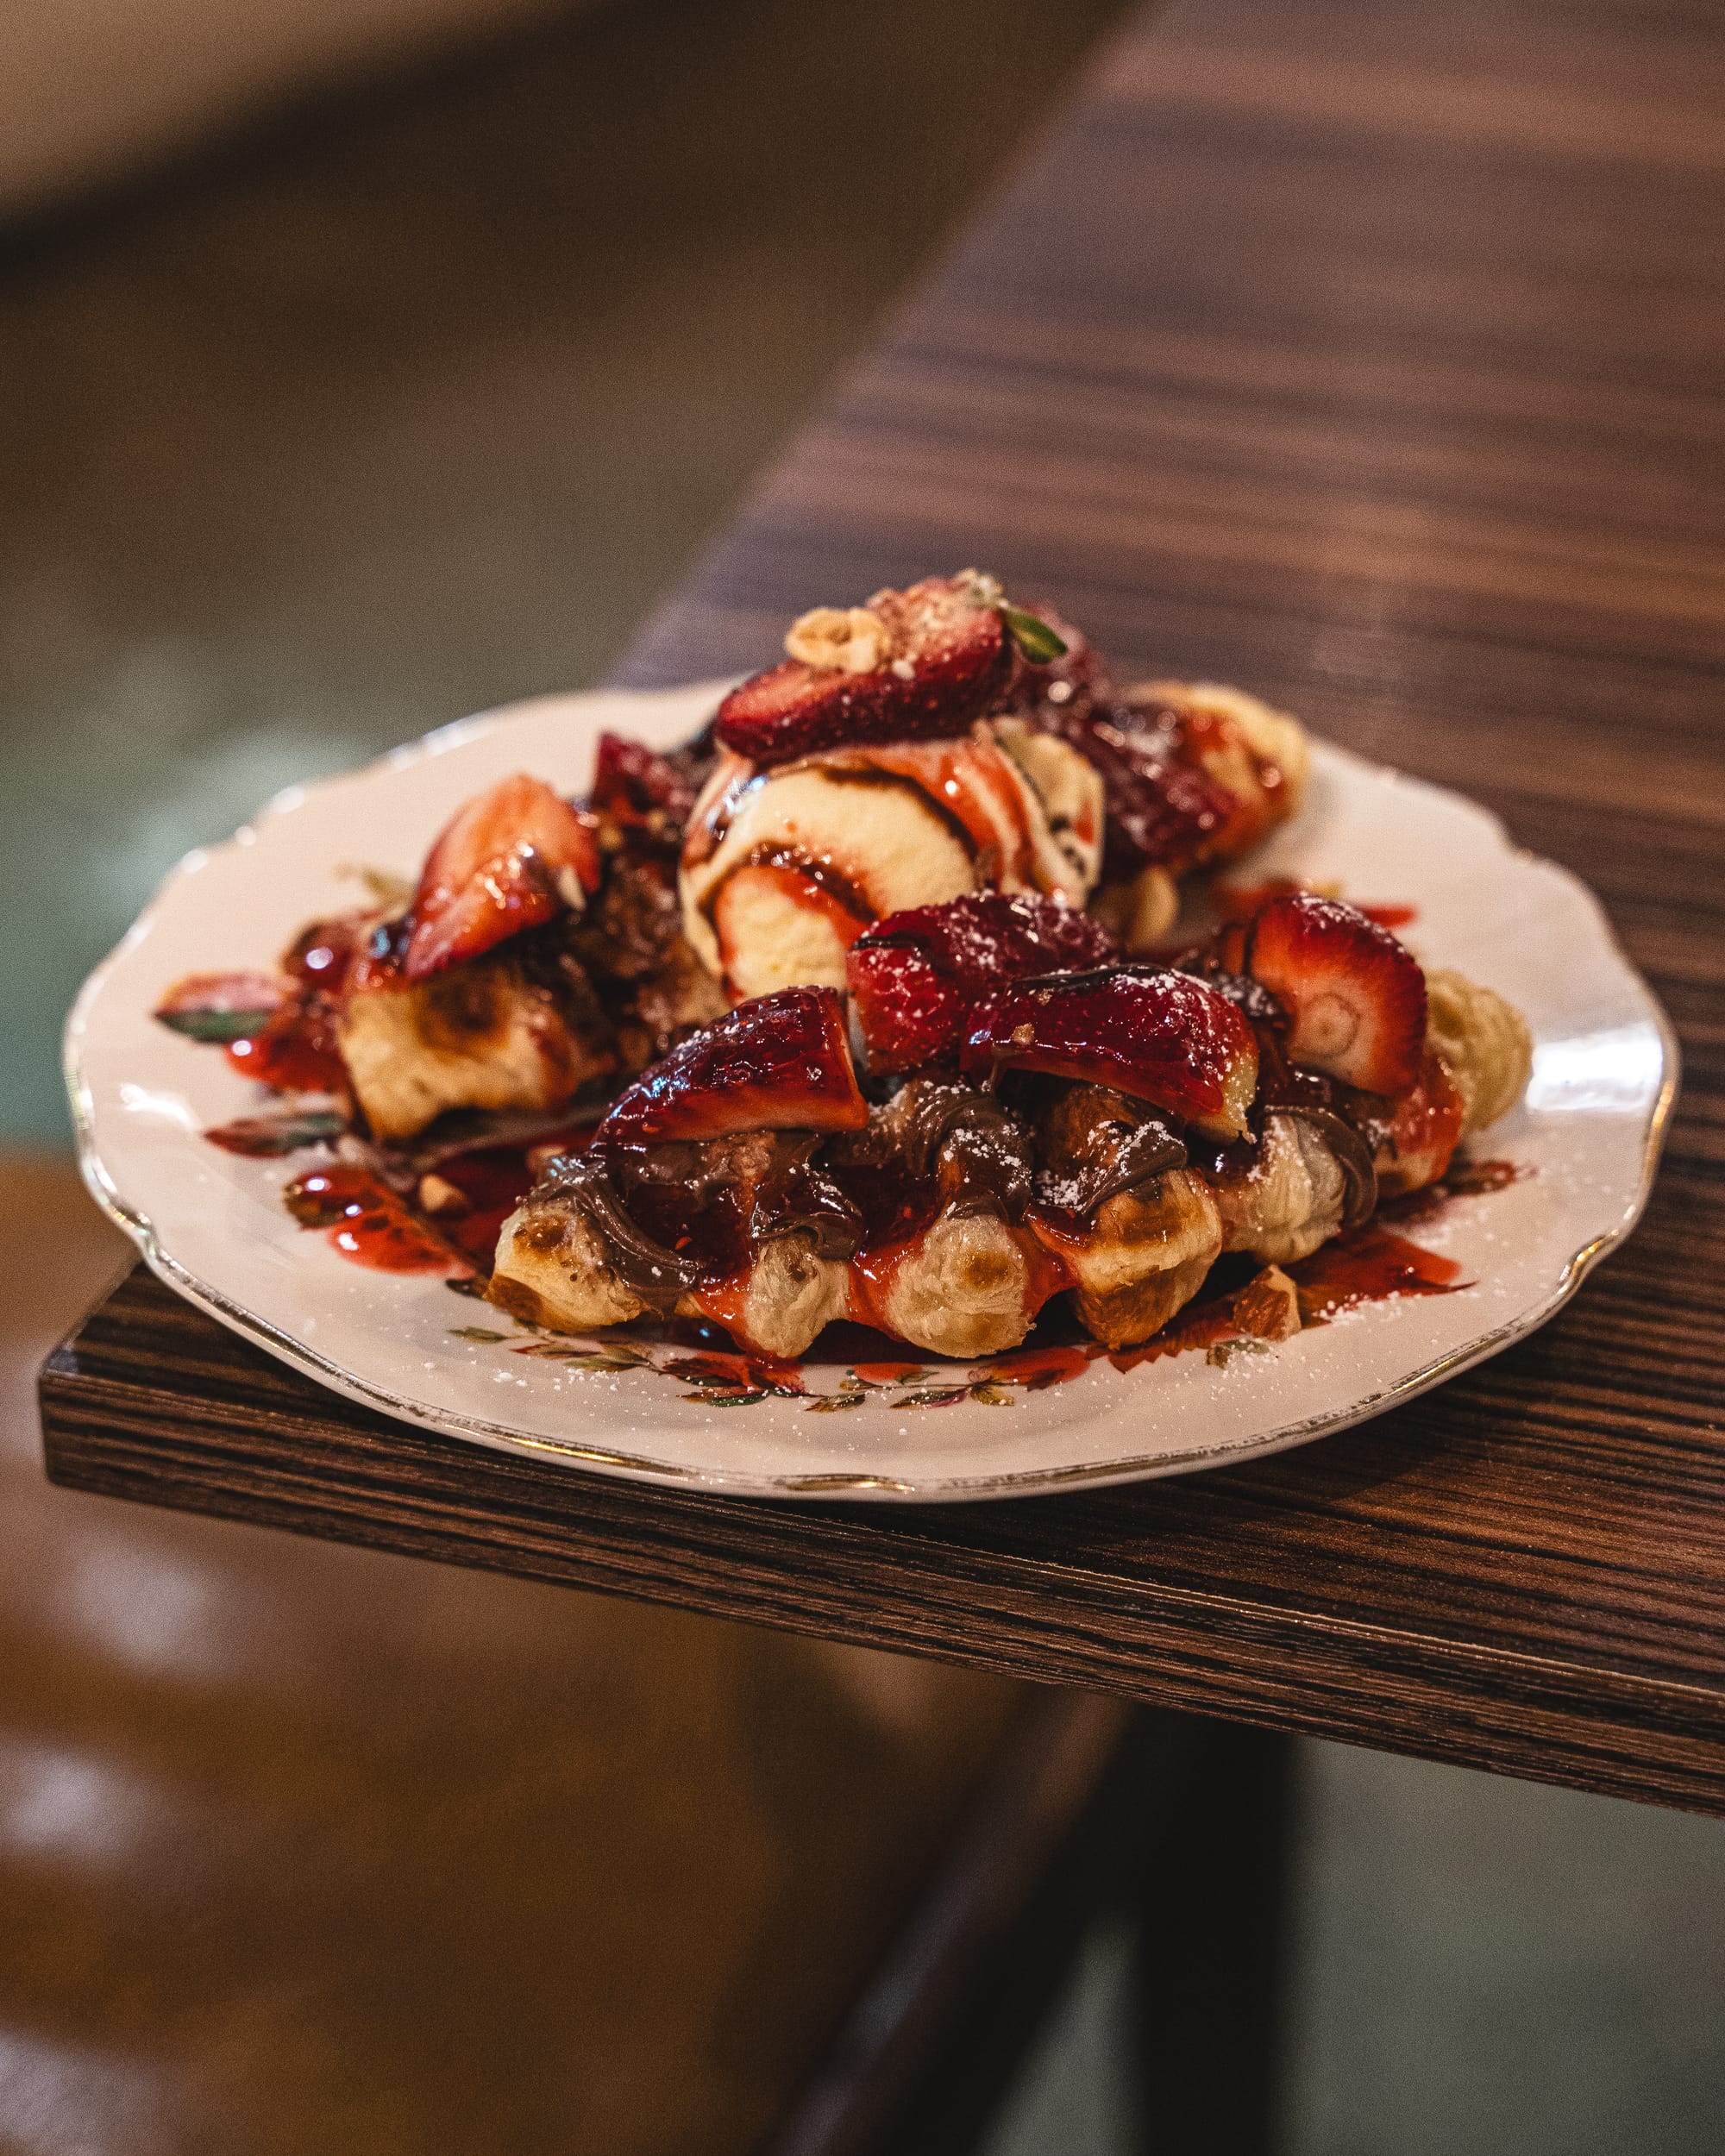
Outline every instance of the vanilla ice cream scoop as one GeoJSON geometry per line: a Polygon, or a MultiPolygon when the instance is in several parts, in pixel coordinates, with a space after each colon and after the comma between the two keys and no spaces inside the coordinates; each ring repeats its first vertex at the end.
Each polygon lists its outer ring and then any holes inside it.
{"type": "Polygon", "coordinates": [[[903,909],[942,902],[983,888],[1058,894],[1082,906],[1098,875],[1104,814],[1100,776],[1074,749],[1007,721],[980,721],[962,738],[837,748],[766,770],[732,751],[721,755],[690,818],[679,881],[686,936],[703,961],[741,999],[800,985],[844,987],[848,946],[871,921],[903,909]]]}

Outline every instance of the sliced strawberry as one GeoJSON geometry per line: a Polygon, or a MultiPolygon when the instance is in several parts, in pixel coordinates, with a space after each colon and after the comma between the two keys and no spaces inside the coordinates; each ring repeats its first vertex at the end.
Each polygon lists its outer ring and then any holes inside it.
{"type": "Polygon", "coordinates": [[[1236,811],[1233,800],[1202,768],[1182,755],[1177,736],[1127,705],[1092,700],[1079,684],[1064,706],[1041,702],[1032,714],[1035,724],[1063,738],[1097,768],[1103,780],[1107,814],[1106,875],[1112,881],[1131,876],[1145,865],[1156,864],[1181,874],[1207,856],[1236,811]]]}
{"type": "Polygon", "coordinates": [[[412,903],[403,964],[406,977],[414,981],[475,957],[524,929],[541,924],[598,887],[601,864],[592,824],[541,780],[517,774],[463,806],[433,844],[412,903]]]}
{"type": "Polygon", "coordinates": [[[607,731],[600,735],[597,747],[593,784],[589,805],[595,814],[622,823],[659,819],[679,825],[686,823],[694,805],[696,790],[675,763],[643,743],[607,731]]]}
{"type": "Polygon", "coordinates": [[[1128,968],[1031,980],[1005,990],[978,1008],[962,1056],[964,1069],[978,1078],[1002,1068],[1031,1070],[1117,1088],[1217,1136],[1241,1135],[1258,1081],[1258,1048],[1251,1026],[1233,1004],[1204,982],[1182,974],[1151,968],[1128,968]]]}
{"type": "Polygon", "coordinates": [[[345,992],[350,974],[370,943],[379,922],[376,912],[365,910],[310,924],[284,954],[281,962],[285,971],[300,983],[302,988],[337,1000],[345,992]]]}
{"type": "Polygon", "coordinates": [[[869,608],[883,623],[890,647],[872,671],[858,674],[792,659],[746,681],[724,699],[715,727],[720,742],[762,765],[774,765],[833,747],[960,734],[988,711],[1010,677],[1013,648],[1002,622],[997,590],[986,580],[966,576],[926,580],[905,590],[876,592],[869,608]]]}
{"type": "Polygon", "coordinates": [[[849,1052],[842,999],[833,988],[792,988],[749,1001],[686,1039],[618,1100],[599,1128],[598,1143],[652,1144],[674,1139],[700,1140],[759,1129],[845,1131],[863,1128],[869,1119],[849,1052]]]}
{"type": "Polygon", "coordinates": [[[1245,970],[1275,994],[1293,1021],[1286,1047],[1289,1059],[1364,1090],[1389,1095],[1408,1091],[1420,1077],[1427,1024],[1425,977],[1416,960],[1394,936],[1350,905],[1307,893],[1276,898],[1260,911],[1247,932],[1245,970]]]}
{"type": "Polygon", "coordinates": [[[1083,634],[1050,607],[1038,603],[1030,610],[1032,617],[1065,648],[1057,655],[1045,659],[1031,658],[1015,639],[1010,681],[1003,700],[994,709],[1023,718],[1043,730],[1065,732],[1113,694],[1107,662],[1083,634]]]}
{"type": "Polygon", "coordinates": [[[909,1071],[955,1056],[967,1031],[971,1013],[981,999],[1027,975],[1096,967],[1118,955],[1111,937],[1101,925],[1081,911],[1051,897],[988,892],[894,914],[871,926],[850,946],[846,980],[868,1049],[870,1070],[883,1075],[909,1071]]]}

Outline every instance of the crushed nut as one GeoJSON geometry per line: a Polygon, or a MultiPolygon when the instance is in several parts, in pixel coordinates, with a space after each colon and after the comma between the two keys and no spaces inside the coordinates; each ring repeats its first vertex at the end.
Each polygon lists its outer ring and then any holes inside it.
{"type": "Polygon", "coordinates": [[[854,607],[850,609],[817,608],[801,616],[793,625],[784,642],[788,655],[812,667],[861,674],[875,672],[892,659],[892,633],[884,619],[867,608],[854,607]]]}
{"type": "Polygon", "coordinates": [[[428,1174],[422,1177],[417,1188],[417,1199],[422,1210],[433,1216],[455,1216],[466,1213],[469,1209],[468,1200],[459,1188],[445,1179],[435,1174],[428,1174]]]}
{"type": "Polygon", "coordinates": [[[1233,1317],[1241,1332],[1261,1341],[1280,1342],[1292,1337],[1302,1328],[1296,1283],[1279,1265],[1272,1263],[1256,1275],[1235,1296],[1233,1317]]]}

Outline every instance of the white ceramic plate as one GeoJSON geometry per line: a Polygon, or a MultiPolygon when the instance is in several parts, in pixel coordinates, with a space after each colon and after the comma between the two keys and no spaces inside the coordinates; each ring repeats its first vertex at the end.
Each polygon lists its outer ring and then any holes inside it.
{"type": "MultiPolygon", "coordinates": [[[[354,774],[281,795],[229,843],[188,856],[83,992],[67,1024],[66,1066],[88,1185],[164,1280],[237,1331],[343,1395],[448,1435],[630,1477],[756,1495],[930,1501],[996,1496],[1176,1473],[1280,1450],[1358,1421],[1490,1356],[1542,1323],[1640,1216],[1653,1174],[1678,1068],[1670,1028],[1586,889],[1563,869],[1516,850],[1497,821],[1464,799],[1320,745],[1308,805],[1250,868],[1339,883],[1349,897],[1418,907],[1405,939],[1429,962],[1452,964],[1508,994],[1528,1016],[1537,1048],[1528,1098],[1487,1137],[1484,1149],[1533,1172],[1489,1198],[1459,1200],[1413,1233],[1477,1283],[1458,1293],[1364,1305],[1274,1350],[1214,1364],[1192,1353],[1120,1372],[1102,1359],[1054,1389],[1004,1388],[1005,1409],[969,1395],[942,1406],[927,1401],[968,1373],[932,1365],[926,1380],[866,1388],[861,1404],[837,1413],[785,1396],[724,1407],[657,1368],[586,1368],[436,1280],[365,1271],[288,1219],[278,1193],[292,1164],[235,1157],[208,1144],[202,1131],[257,1107],[257,1091],[215,1052],[163,1031],[148,1015],[169,986],[187,973],[267,967],[306,920],[358,902],[356,866],[414,873],[430,837],[461,802],[504,774],[525,768],[574,793],[588,784],[595,736],[605,726],[670,747],[701,724],[720,690],[711,683],[662,694],[549,697],[448,727],[354,774]]],[[[846,1382],[816,1344],[806,1382],[830,1392],[846,1382]]]]}

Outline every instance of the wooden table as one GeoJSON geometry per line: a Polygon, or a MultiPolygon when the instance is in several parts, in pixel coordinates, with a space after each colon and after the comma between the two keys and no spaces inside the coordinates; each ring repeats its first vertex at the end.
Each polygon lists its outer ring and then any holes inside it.
{"type": "Polygon", "coordinates": [[[1222,1473],[1092,1495],[950,1509],[785,1507],[634,1488],[462,1448],[329,1397],[134,1273],[50,1362],[41,1386],[50,1474],[64,1483],[959,1660],[1235,1719],[1725,1813],[1725,771],[1718,725],[1725,632],[1720,385],[1725,379],[1725,26],[1709,10],[1428,10],[1411,0],[1219,0],[1135,23],[998,201],[767,480],[729,536],[643,638],[621,678],[654,684],[762,662],[796,608],[974,561],[1070,611],[1127,667],[1242,680],[1353,748],[1467,788],[1595,885],[1684,1036],[1686,1086],[1654,1205],[1637,1236],[1542,1333],[1433,1395],[1307,1451],[1222,1473]]]}

